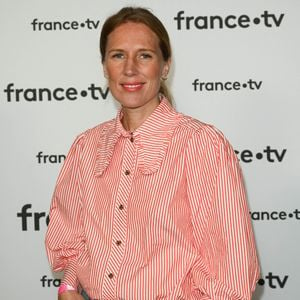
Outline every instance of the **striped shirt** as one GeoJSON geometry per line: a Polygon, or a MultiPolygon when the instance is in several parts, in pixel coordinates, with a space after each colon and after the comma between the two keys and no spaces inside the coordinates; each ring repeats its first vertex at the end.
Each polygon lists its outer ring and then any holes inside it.
{"type": "Polygon", "coordinates": [[[92,299],[104,299],[148,300],[157,299],[199,299],[203,300],[250,299],[259,275],[259,269],[253,233],[241,173],[236,156],[231,146],[221,133],[213,127],[177,112],[163,99],[160,104],[142,125],[132,133],[126,131],[120,121],[122,114],[121,110],[115,119],[88,130],[77,137],[68,154],[57,181],[50,210],[50,221],[46,237],[46,248],[50,263],[54,271],[64,271],[63,282],[76,287],[81,285],[92,299]]]}

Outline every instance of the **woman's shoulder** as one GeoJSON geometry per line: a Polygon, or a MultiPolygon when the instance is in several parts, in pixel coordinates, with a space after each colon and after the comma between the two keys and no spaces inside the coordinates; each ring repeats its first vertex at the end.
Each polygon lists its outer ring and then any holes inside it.
{"type": "Polygon", "coordinates": [[[180,122],[178,125],[178,130],[183,132],[183,133],[187,134],[192,138],[198,140],[207,139],[218,144],[223,141],[225,139],[224,135],[218,128],[211,124],[206,123],[191,116],[186,115],[182,114],[182,117],[180,122]]]}
{"type": "Polygon", "coordinates": [[[91,144],[95,144],[103,135],[112,130],[114,130],[115,126],[115,119],[111,119],[111,120],[106,121],[96,125],[96,126],[89,128],[78,134],[73,142],[72,146],[85,148],[87,145],[91,144]]]}
{"type": "Polygon", "coordinates": [[[221,153],[226,153],[231,156],[233,152],[232,146],[224,134],[218,128],[213,125],[203,122],[190,116],[183,115],[180,123],[178,127],[179,132],[186,138],[187,142],[187,149],[189,149],[194,153],[200,153],[209,151],[212,156],[214,152],[218,157],[221,153]]]}
{"type": "Polygon", "coordinates": [[[87,129],[79,134],[78,137],[81,137],[87,139],[97,137],[107,132],[108,131],[114,130],[115,126],[115,119],[110,119],[112,120],[105,121],[92,127],[87,129]]]}

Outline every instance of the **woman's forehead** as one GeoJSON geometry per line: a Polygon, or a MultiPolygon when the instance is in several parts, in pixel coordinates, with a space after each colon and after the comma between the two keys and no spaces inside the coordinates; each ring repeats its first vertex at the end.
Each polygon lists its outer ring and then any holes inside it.
{"type": "Polygon", "coordinates": [[[127,22],[122,24],[117,27],[109,34],[108,39],[108,44],[112,45],[117,44],[130,44],[134,43],[143,44],[147,44],[157,47],[159,40],[155,33],[146,25],[142,23],[131,22],[127,22]]]}

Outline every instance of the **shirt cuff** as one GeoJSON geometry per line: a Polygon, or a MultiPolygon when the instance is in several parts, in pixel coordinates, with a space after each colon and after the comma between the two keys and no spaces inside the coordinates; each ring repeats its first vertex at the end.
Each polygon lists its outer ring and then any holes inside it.
{"type": "Polygon", "coordinates": [[[69,285],[73,287],[77,290],[79,285],[79,281],[76,274],[77,274],[76,269],[77,264],[75,260],[71,260],[68,264],[64,272],[64,274],[63,278],[61,282],[63,284],[69,285]]]}

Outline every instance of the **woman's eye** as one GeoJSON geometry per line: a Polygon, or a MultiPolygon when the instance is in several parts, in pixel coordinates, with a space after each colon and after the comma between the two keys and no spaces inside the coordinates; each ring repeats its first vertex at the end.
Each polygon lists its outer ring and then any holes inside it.
{"type": "Polygon", "coordinates": [[[148,53],[141,53],[140,56],[142,59],[148,59],[152,58],[152,55],[148,53]]]}
{"type": "Polygon", "coordinates": [[[121,59],[125,56],[124,55],[123,53],[114,53],[112,56],[112,58],[121,59]]]}

